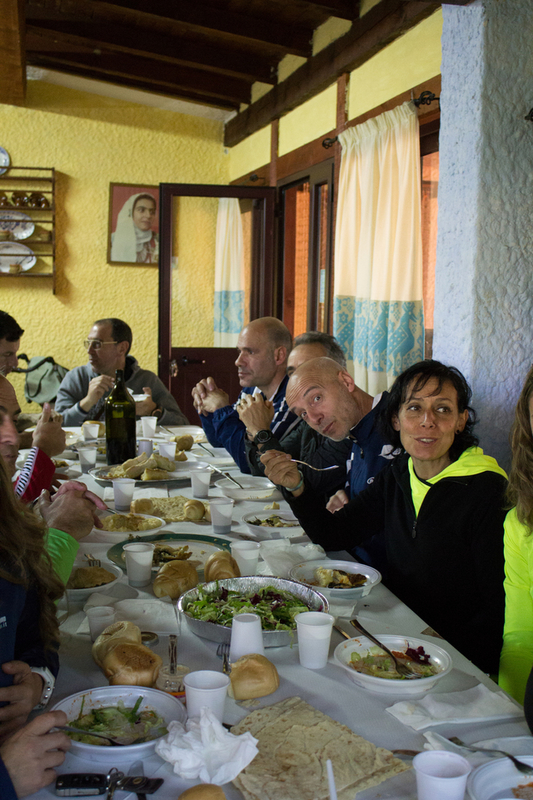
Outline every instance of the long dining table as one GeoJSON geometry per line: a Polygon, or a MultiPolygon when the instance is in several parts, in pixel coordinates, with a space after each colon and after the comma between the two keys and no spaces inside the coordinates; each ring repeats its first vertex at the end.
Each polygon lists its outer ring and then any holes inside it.
{"type": "MultiPolygon", "coordinates": [[[[297,646],[269,648],[264,653],[277,667],[280,677],[280,688],[273,694],[261,699],[253,709],[243,707],[230,698],[226,699],[224,723],[235,724],[257,707],[265,707],[290,697],[297,696],[378,746],[393,749],[422,750],[426,741],[423,735],[400,722],[385,710],[403,697],[397,695],[371,693],[355,685],[347,673],[333,662],[333,651],[343,638],[333,629],[328,665],[322,670],[309,670],[300,666],[297,646]]],[[[388,633],[417,638],[438,644],[449,653],[453,661],[453,669],[430,690],[435,693],[457,692],[482,684],[492,690],[498,689],[493,681],[447,642],[433,636],[425,621],[413,612],[383,585],[379,584],[356,605],[356,614],[361,623],[377,636],[388,633]]],[[[91,657],[91,643],[84,611],[81,607],[65,602],[58,607],[61,615],[60,670],[50,707],[68,695],[107,684],[106,679],[91,657]]],[[[168,635],[178,633],[178,663],[186,665],[190,670],[207,669],[222,670],[222,660],[216,655],[217,644],[193,634],[176,613],[174,623],[158,633],[159,641],[152,649],[168,662],[168,635]]],[[[529,736],[528,728],[518,706],[517,717],[504,720],[481,719],[460,724],[447,723],[428,728],[446,737],[457,736],[468,742],[500,737],[529,736]]],[[[357,800],[416,800],[415,772],[410,769],[376,786],[358,793],[357,800]]],[[[182,791],[200,782],[181,779],[157,754],[143,760],[145,776],[164,778],[164,783],[154,796],[158,800],[176,800],[182,791]]],[[[260,512],[268,502],[235,501],[230,541],[248,533],[241,517],[249,511],[260,512]]],[[[87,761],[68,753],[59,773],[107,772],[110,765],[87,761]]],[[[92,533],[80,543],[80,555],[87,551],[104,562],[113,543],[102,541],[102,534],[92,533]]],[[[213,535],[209,523],[180,522],[167,525],[160,532],[213,535]]],[[[89,488],[113,506],[105,489],[88,474],[83,479],[89,488]]],[[[169,494],[192,497],[190,481],[169,485],[169,494]]],[[[113,765],[127,774],[133,760],[125,760],[118,748],[113,765]]],[[[242,800],[242,795],[231,783],[222,786],[228,800],[242,800]]],[[[48,800],[55,795],[54,784],[31,796],[36,800],[48,800]]],[[[136,590],[140,598],[155,600],[150,587],[136,590]]],[[[354,633],[347,618],[337,618],[337,624],[348,633],[354,633]]],[[[210,459],[206,452],[193,448],[193,457],[209,463],[210,459]]],[[[223,495],[213,479],[209,492],[209,499],[223,495]]],[[[117,800],[133,800],[136,795],[117,791],[117,800]]],[[[328,553],[331,558],[353,559],[346,553],[328,553]]],[[[234,463],[225,467],[237,478],[240,473],[234,463]]],[[[127,594],[127,579],[125,573],[119,582],[127,594]]],[[[279,501],[282,510],[290,510],[287,503],[279,501]]],[[[68,473],[77,478],[75,465],[68,473]]],[[[220,455],[210,461],[221,463],[220,455]]]]}

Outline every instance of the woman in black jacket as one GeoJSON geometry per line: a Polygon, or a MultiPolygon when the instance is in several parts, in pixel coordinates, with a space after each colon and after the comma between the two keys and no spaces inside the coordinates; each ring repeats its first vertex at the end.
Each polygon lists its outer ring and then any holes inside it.
{"type": "MultiPolygon", "coordinates": [[[[383,419],[385,439],[405,450],[377,475],[372,484],[333,515],[318,506],[312,493],[305,490],[305,483],[297,488],[300,476],[286,454],[271,451],[263,456],[266,474],[275,483],[294,490],[289,503],[311,539],[329,550],[350,549],[383,530],[389,567],[388,588],[433,628],[485,672],[497,672],[503,624],[503,536],[505,473],[494,459],[483,454],[472,431],[476,417],[469,405],[472,392],[461,372],[431,359],[413,365],[395,380],[383,419]]],[[[295,372],[287,388],[288,405],[299,417],[323,412],[325,428],[334,423],[335,404],[320,380],[320,363],[306,362],[304,373],[295,372]]]]}

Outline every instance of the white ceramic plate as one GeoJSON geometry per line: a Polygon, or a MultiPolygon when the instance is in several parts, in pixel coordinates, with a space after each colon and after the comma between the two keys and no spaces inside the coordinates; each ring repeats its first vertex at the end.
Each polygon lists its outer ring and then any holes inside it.
{"type": "Polygon", "coordinates": [[[26,246],[15,242],[2,242],[0,245],[0,272],[9,273],[10,264],[19,264],[23,272],[32,268],[35,264],[37,259],[32,250],[26,246]]]}
{"type": "Polygon", "coordinates": [[[0,175],[4,174],[7,170],[10,164],[10,157],[8,153],[4,148],[0,147],[0,167],[4,167],[0,169],[0,175]]]}
{"type": "Polygon", "coordinates": [[[240,474],[235,478],[243,487],[242,489],[238,488],[233,482],[228,479],[223,479],[216,482],[215,485],[220,488],[224,495],[234,500],[253,501],[258,501],[262,502],[270,500],[277,500],[283,497],[281,493],[267,478],[244,476],[240,474]]]}
{"type": "Polygon", "coordinates": [[[0,208],[0,230],[10,231],[16,240],[22,240],[31,236],[34,232],[35,226],[31,218],[26,214],[17,210],[0,208]]]}
{"type": "Polygon", "coordinates": [[[290,578],[307,584],[317,589],[329,599],[334,600],[354,600],[368,595],[372,588],[381,582],[382,576],[378,571],[366,565],[354,562],[326,559],[305,562],[294,566],[289,573],[290,578]],[[332,589],[318,585],[315,578],[315,570],[320,567],[342,570],[348,573],[365,575],[367,579],[366,583],[359,587],[340,589],[332,589]]]}
{"type": "MultiPolygon", "coordinates": [[[[141,514],[135,514],[137,516],[154,521],[154,527],[146,530],[138,531],[109,531],[94,527],[92,530],[93,540],[101,542],[117,543],[128,539],[129,535],[138,536],[149,535],[156,532],[166,525],[164,520],[153,515],[141,514]],[[155,525],[155,521],[159,524],[155,525]]],[[[114,515],[102,515],[102,520],[109,517],[114,515]]]]}
{"type": "MultiPolygon", "coordinates": [[[[176,467],[174,471],[168,473],[168,477],[160,480],[144,481],[136,479],[136,486],[143,487],[165,486],[166,484],[179,481],[190,480],[191,472],[195,470],[199,470],[208,468],[209,464],[196,461],[188,461],[186,462],[176,462],[176,467]]],[[[105,467],[98,467],[90,470],[89,474],[101,485],[107,486],[112,484],[112,480],[105,477],[108,473],[110,469],[118,465],[109,465],[105,467]]]]}
{"type": "MultiPolygon", "coordinates": [[[[182,547],[187,546],[192,553],[189,561],[197,570],[201,571],[210,555],[221,550],[230,550],[231,537],[172,533],[163,532],[159,534],[140,536],[135,541],[165,545],[167,544],[173,547],[182,547]]],[[[124,541],[111,547],[107,553],[107,557],[115,564],[125,570],[126,568],[123,546],[128,541],[124,541]]],[[[152,569],[159,570],[160,566],[156,566],[152,569]]]]}
{"type": "Polygon", "coordinates": [[[451,671],[453,665],[450,655],[442,648],[430,642],[412,637],[387,634],[376,634],[377,638],[390,650],[405,651],[407,647],[417,648],[421,645],[430,657],[431,662],[440,666],[442,670],[433,676],[411,680],[394,680],[367,675],[358,672],[349,666],[352,652],[357,652],[362,655],[375,646],[370,640],[362,636],[341,642],[334,651],[334,662],[346,671],[353,682],[370,692],[382,694],[393,694],[399,696],[409,696],[423,694],[433,687],[435,683],[451,671]]]}
{"type": "Polygon", "coordinates": [[[513,797],[513,788],[530,783],[533,779],[533,756],[523,756],[519,752],[520,760],[532,765],[532,776],[521,774],[508,758],[495,759],[474,769],[467,779],[467,789],[472,800],[506,800],[513,797]]]}
{"type": "MultiPolygon", "coordinates": [[[[303,536],[304,532],[297,519],[293,514],[275,510],[263,511],[257,514],[252,512],[244,515],[242,520],[246,525],[251,533],[259,540],[279,539],[283,538],[292,539],[303,536]],[[273,515],[279,516],[283,520],[287,522],[294,523],[291,527],[278,527],[264,526],[253,524],[251,520],[258,519],[265,520],[273,515]]],[[[293,580],[299,580],[299,578],[295,578],[291,576],[293,580]]]]}
{"type": "MultiPolygon", "coordinates": [[[[116,584],[123,574],[121,569],[111,562],[102,561],[101,566],[116,576],[114,580],[101,586],[79,589],[66,589],[66,591],[68,598],[75,602],[86,600],[92,593],[108,589],[116,584]]],[[[73,572],[76,568],[83,567],[87,567],[88,565],[86,560],[82,561],[80,560],[75,562],[73,568],[73,572]]]]}

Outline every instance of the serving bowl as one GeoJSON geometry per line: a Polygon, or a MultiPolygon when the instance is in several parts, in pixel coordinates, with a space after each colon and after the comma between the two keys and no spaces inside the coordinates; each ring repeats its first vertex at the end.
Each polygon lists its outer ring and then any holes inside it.
{"type": "Polygon", "coordinates": [[[394,694],[404,696],[419,695],[428,691],[440,680],[451,671],[453,665],[451,657],[445,650],[432,642],[411,637],[389,634],[378,634],[377,638],[391,651],[405,651],[408,646],[415,649],[421,646],[430,657],[431,662],[440,667],[440,671],[434,675],[411,680],[381,678],[360,673],[349,666],[352,652],[363,655],[376,646],[368,639],[362,636],[343,641],[336,648],[334,652],[334,660],[337,665],[346,670],[353,682],[359,686],[371,692],[383,694],[394,694]]]}
{"type": "MultiPolygon", "coordinates": [[[[115,685],[99,687],[76,693],[67,697],[56,704],[52,710],[63,710],[68,718],[67,724],[73,725],[83,709],[83,713],[89,713],[92,709],[116,705],[121,699],[126,707],[133,707],[139,696],[144,697],[140,708],[153,710],[165,720],[166,725],[173,720],[185,722],[187,714],[183,704],[176,698],[166,692],[144,687],[115,685]]],[[[118,761],[122,763],[148,757],[154,752],[156,744],[162,736],[147,742],[123,746],[118,749],[112,746],[87,744],[73,740],[69,752],[76,756],[97,762],[114,763],[118,761]]]]}
{"type": "Polygon", "coordinates": [[[296,565],[291,569],[289,574],[290,578],[317,588],[329,601],[356,600],[369,594],[372,589],[381,582],[382,577],[380,572],[364,564],[348,561],[326,559],[303,562],[296,565]],[[367,579],[364,585],[358,587],[337,589],[319,586],[315,577],[315,570],[320,567],[341,570],[348,573],[365,575],[367,579]]]}
{"type": "Polygon", "coordinates": [[[236,500],[259,501],[273,500],[282,498],[282,494],[271,481],[266,478],[239,475],[237,479],[243,488],[238,488],[230,479],[223,479],[216,481],[215,485],[219,488],[226,497],[236,500]]]}
{"type": "MultiPolygon", "coordinates": [[[[327,612],[329,607],[327,599],[318,591],[295,581],[265,576],[250,576],[237,578],[225,579],[202,584],[201,588],[211,591],[215,590],[218,586],[252,595],[260,589],[270,586],[275,589],[289,592],[301,600],[308,606],[310,610],[327,612]]],[[[178,609],[191,631],[202,638],[217,642],[229,643],[231,639],[231,627],[226,627],[218,623],[195,619],[187,613],[188,606],[194,601],[198,599],[198,591],[199,587],[195,587],[182,595],[178,602],[178,609]]],[[[292,631],[263,631],[263,642],[265,647],[287,646],[297,641],[296,626],[292,631]]]]}
{"type": "MultiPolygon", "coordinates": [[[[102,561],[101,566],[116,576],[113,580],[108,583],[99,586],[80,589],[71,589],[67,588],[66,592],[68,599],[76,603],[86,600],[92,593],[107,591],[110,587],[114,586],[123,574],[122,570],[117,566],[108,561],[102,561]]],[[[88,566],[87,561],[75,561],[73,567],[73,571],[78,568],[88,566]]]]}
{"type": "MultiPolygon", "coordinates": [[[[248,529],[258,540],[264,540],[286,538],[291,539],[302,536],[305,533],[294,514],[273,510],[269,512],[251,513],[245,514],[242,518],[248,529]],[[274,515],[279,517],[284,521],[292,523],[291,527],[281,527],[265,526],[253,523],[252,520],[264,520],[274,515]]],[[[298,578],[293,579],[298,580],[298,578]]]]}

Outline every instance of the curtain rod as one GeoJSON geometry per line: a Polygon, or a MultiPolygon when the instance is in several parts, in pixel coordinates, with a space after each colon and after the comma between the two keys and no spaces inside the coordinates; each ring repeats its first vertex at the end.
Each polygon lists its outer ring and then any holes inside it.
{"type": "MultiPolygon", "coordinates": [[[[441,99],[433,93],[429,91],[423,91],[418,98],[413,100],[414,105],[418,108],[422,105],[430,105],[434,100],[438,101],[441,99]]],[[[338,140],[338,136],[332,138],[325,138],[322,142],[322,146],[326,149],[331,148],[338,140]]]]}

